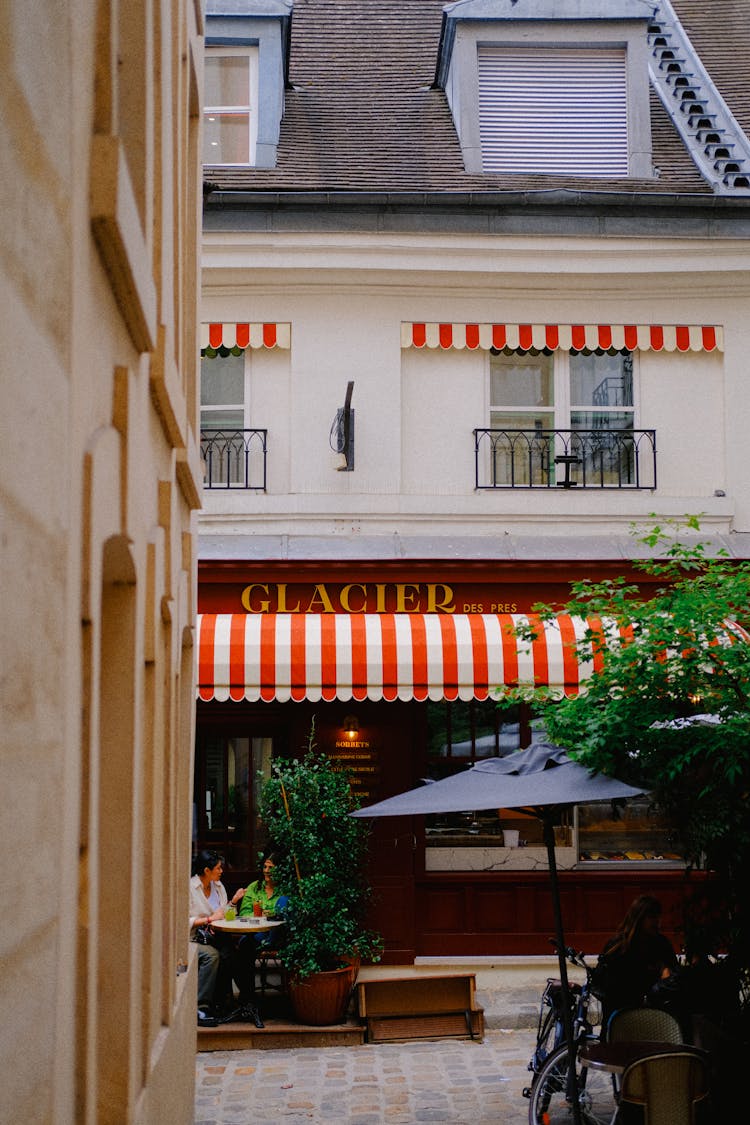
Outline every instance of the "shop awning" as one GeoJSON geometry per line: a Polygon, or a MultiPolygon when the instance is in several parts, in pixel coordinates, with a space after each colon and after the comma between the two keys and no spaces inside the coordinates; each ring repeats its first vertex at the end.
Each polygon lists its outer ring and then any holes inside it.
{"type": "Polygon", "coordinates": [[[402,348],[459,349],[538,351],[544,350],[589,351],[629,350],[678,352],[723,351],[723,330],[721,326],[711,325],[555,324],[402,322],[401,340],[402,348]]]}
{"type": "Polygon", "coordinates": [[[272,322],[214,322],[200,324],[200,349],[210,355],[215,353],[220,348],[239,350],[273,348],[289,349],[291,345],[291,324],[272,322]]]}
{"type": "Polygon", "coordinates": [[[546,623],[531,614],[294,614],[205,614],[199,617],[198,670],[198,695],[201,700],[302,701],[486,699],[497,685],[548,685],[568,694],[577,694],[581,682],[593,673],[597,657],[581,662],[575,647],[588,628],[603,630],[601,621],[560,614],[546,623]],[[530,623],[534,628],[535,640],[524,640],[515,630],[530,623]]]}

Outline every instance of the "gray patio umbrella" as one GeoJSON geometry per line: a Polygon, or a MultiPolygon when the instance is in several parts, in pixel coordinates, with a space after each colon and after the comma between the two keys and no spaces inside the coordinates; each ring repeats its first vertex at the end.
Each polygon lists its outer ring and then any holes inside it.
{"type": "MultiPolygon", "coordinates": [[[[643,791],[602,774],[594,774],[568,757],[563,749],[544,742],[538,742],[527,749],[504,757],[487,759],[453,776],[395,796],[352,812],[352,816],[365,818],[483,810],[503,807],[521,809],[531,813],[542,821],[549,866],[563,1007],[564,1023],[570,1058],[569,1076],[575,1072],[575,1055],[559,887],[555,857],[554,825],[562,807],[603,799],[622,799],[640,795],[643,791]]],[[[572,1098],[574,1122],[580,1125],[580,1108],[577,1098],[572,1098]]]]}

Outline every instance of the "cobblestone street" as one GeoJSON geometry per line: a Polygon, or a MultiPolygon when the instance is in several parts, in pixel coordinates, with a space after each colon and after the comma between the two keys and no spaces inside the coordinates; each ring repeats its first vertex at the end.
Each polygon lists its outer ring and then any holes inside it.
{"type": "Polygon", "coordinates": [[[532,1030],[488,1030],[483,1042],[445,1040],[366,1045],[344,1048],[310,1048],[197,1054],[195,1125],[264,1125],[339,1122],[349,1125],[409,1125],[420,1122],[450,1122],[461,1125],[526,1125],[529,1104],[520,1093],[530,1078],[526,1067],[534,1043],[532,1030]]]}

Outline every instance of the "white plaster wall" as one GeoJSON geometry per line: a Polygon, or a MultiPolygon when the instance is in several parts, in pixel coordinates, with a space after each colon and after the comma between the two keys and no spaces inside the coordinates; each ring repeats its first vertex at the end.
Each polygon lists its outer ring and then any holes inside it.
{"type": "Polygon", "coordinates": [[[225,231],[204,235],[203,319],[291,321],[289,401],[268,399],[270,491],[264,496],[206,492],[203,531],[240,532],[259,526],[268,534],[388,533],[443,535],[626,535],[630,522],[701,512],[706,531],[746,530],[750,524],[750,469],[739,453],[750,410],[744,375],[748,341],[745,308],[749,285],[745,250],[737,241],[664,238],[565,237],[545,239],[518,235],[276,232],[270,250],[256,234],[225,231]],[[400,349],[401,321],[722,324],[726,343],[724,354],[641,353],[637,359],[640,427],[657,429],[657,491],[474,490],[473,429],[489,423],[486,352],[400,349]],[[327,434],[350,377],[355,383],[352,404],[356,412],[355,472],[339,474],[332,469],[327,434]],[[289,434],[288,475],[274,464],[284,429],[289,434]]]}

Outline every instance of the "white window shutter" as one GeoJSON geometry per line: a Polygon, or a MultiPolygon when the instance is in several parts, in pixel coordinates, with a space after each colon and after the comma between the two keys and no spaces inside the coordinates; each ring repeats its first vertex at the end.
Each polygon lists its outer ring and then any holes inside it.
{"type": "Polygon", "coordinates": [[[627,176],[628,170],[626,55],[623,49],[524,48],[479,46],[478,51],[480,130],[484,172],[499,173],[543,173],[597,176],[627,176]]]}

